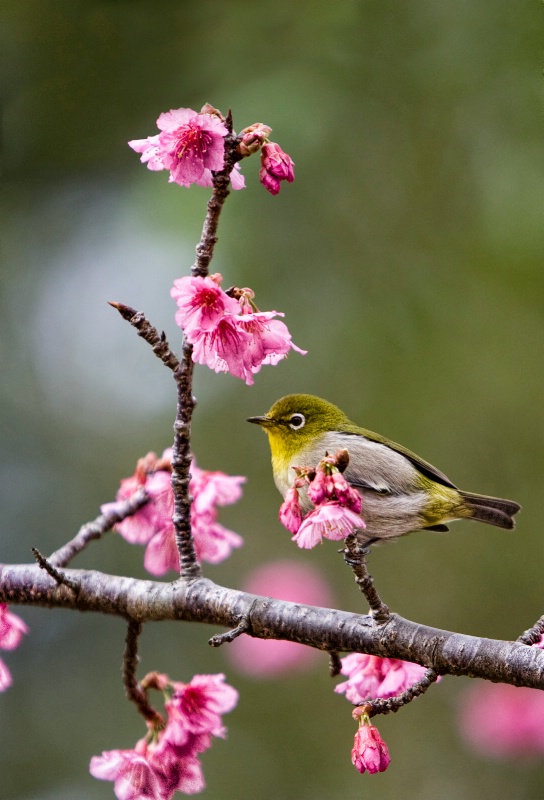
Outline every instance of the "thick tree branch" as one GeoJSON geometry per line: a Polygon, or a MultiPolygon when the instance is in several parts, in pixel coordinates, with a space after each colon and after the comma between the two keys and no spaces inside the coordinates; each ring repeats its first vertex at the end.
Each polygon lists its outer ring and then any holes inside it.
{"type": "Polygon", "coordinates": [[[330,652],[363,652],[383,657],[391,657],[416,662],[441,674],[462,675],[506,683],[544,689],[544,651],[520,643],[480,638],[421,625],[393,614],[385,624],[379,624],[370,616],[292,603],[258,596],[220,586],[206,579],[163,583],[109,575],[94,571],[65,570],[66,577],[77,580],[79,587],[77,597],[67,586],[59,585],[36,565],[2,565],[0,569],[0,602],[68,608],[117,615],[140,622],[179,619],[235,629],[243,618],[249,619],[248,633],[254,637],[290,640],[330,652]]]}

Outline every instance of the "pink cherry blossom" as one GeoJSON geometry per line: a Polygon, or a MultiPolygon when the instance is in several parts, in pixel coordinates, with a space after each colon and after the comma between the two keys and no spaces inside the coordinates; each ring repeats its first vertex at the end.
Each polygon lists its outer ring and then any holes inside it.
{"type": "Polygon", "coordinates": [[[8,605],[4,603],[0,603],[0,649],[11,650],[18,647],[24,634],[28,633],[28,627],[21,618],[9,611],[8,605]]]}
{"type": "Polygon", "coordinates": [[[254,383],[253,375],[259,371],[264,364],[277,364],[292,349],[302,354],[306,352],[294,345],[286,324],[274,318],[282,314],[276,311],[262,312],[254,310],[251,301],[254,293],[249,289],[235,290],[241,299],[235,299],[220,289],[221,276],[217,274],[206,278],[186,277],[175,281],[171,295],[177,302],[176,322],[183,330],[186,338],[193,346],[192,358],[195,363],[206,365],[217,372],[227,372],[242,379],[249,385],[254,383]]]}
{"type": "Polygon", "coordinates": [[[458,723],[461,734],[469,746],[482,756],[499,759],[508,758],[518,761],[544,757],[544,693],[537,689],[485,682],[475,682],[463,694],[459,706],[458,723]]]}
{"type": "Polygon", "coordinates": [[[164,780],[145,756],[134,750],[113,750],[103,752],[101,756],[94,756],[90,763],[90,772],[95,778],[114,781],[114,791],[118,800],[170,800],[175,790],[168,789],[164,780]]]}
{"type": "Polygon", "coordinates": [[[223,506],[236,503],[242,497],[242,485],[247,479],[243,476],[231,476],[219,471],[209,471],[198,468],[193,460],[191,467],[191,481],[190,490],[193,496],[193,508],[197,514],[206,514],[213,506],[223,506]]]}
{"type": "Polygon", "coordinates": [[[2,692],[9,688],[12,684],[12,679],[11,674],[8,668],[1,658],[0,661],[0,692],[2,692]]]}
{"type": "Polygon", "coordinates": [[[237,315],[241,309],[239,301],[229,296],[220,288],[221,276],[217,274],[212,276],[202,277],[192,277],[188,276],[175,280],[171,295],[178,307],[175,317],[176,322],[183,330],[188,339],[192,342],[191,335],[197,336],[214,329],[226,313],[237,315]]]}
{"type": "Polygon", "coordinates": [[[286,493],[284,501],[280,507],[279,514],[279,518],[281,522],[287,530],[294,534],[298,532],[302,522],[302,511],[300,505],[299,494],[296,487],[291,487],[286,493]]]}
{"type": "Polygon", "coordinates": [[[251,338],[244,352],[244,363],[248,375],[258,372],[263,364],[275,365],[288,354],[290,348],[303,355],[307,352],[297,347],[291,340],[291,336],[287,327],[282,321],[273,318],[277,316],[284,316],[279,312],[274,311],[266,312],[257,312],[251,311],[249,305],[245,304],[242,310],[242,314],[236,317],[239,329],[247,332],[251,338]]]}
{"type": "Polygon", "coordinates": [[[369,699],[386,699],[402,693],[420,680],[425,674],[425,668],[413,663],[397,659],[385,658],[365,654],[353,653],[341,659],[342,665],[342,674],[347,675],[349,679],[335,687],[335,693],[345,693],[346,698],[352,703],[359,704],[369,699]]]}
{"type": "Polygon", "coordinates": [[[236,705],[238,701],[238,692],[232,687],[225,683],[224,673],[214,675],[195,675],[189,684],[174,683],[174,693],[172,698],[164,705],[170,715],[175,714],[183,718],[186,729],[192,734],[198,735],[203,733],[221,737],[225,737],[225,730],[220,715],[230,712],[236,705]]]}
{"type": "Polygon", "coordinates": [[[228,132],[226,125],[215,114],[199,113],[187,108],[179,108],[161,114],[157,120],[157,126],[161,133],[144,140],[134,140],[128,143],[135,151],[142,154],[142,162],[147,163],[149,168],[154,170],[163,169],[171,170],[170,181],[186,186],[196,183],[200,185],[208,185],[211,178],[211,171],[221,171],[224,166],[224,139],[228,132]]]}
{"type": "MultiPolygon", "coordinates": [[[[155,772],[159,776],[163,783],[172,794],[177,791],[186,794],[195,794],[201,792],[205,787],[205,783],[201,765],[198,759],[193,756],[180,756],[175,747],[161,747],[160,754],[158,748],[150,749],[149,761],[155,772]]],[[[167,797],[172,796],[168,793],[167,797]]]]}
{"type": "Polygon", "coordinates": [[[236,163],[233,169],[230,174],[230,178],[231,184],[233,190],[240,190],[245,188],[245,179],[241,172],[241,167],[239,163],[236,163]]]}
{"type": "Polygon", "coordinates": [[[225,730],[220,715],[233,709],[237,702],[238,694],[232,687],[224,683],[224,674],[195,676],[189,684],[170,681],[167,675],[151,672],[141,684],[149,688],[161,689],[166,696],[165,709],[168,715],[166,726],[152,731],[135,745],[134,749],[107,751],[91,759],[90,773],[98,779],[114,781],[114,790],[118,800],[170,800],[176,791],[188,794],[198,793],[204,788],[205,784],[198,756],[210,747],[213,736],[225,736],[225,730]]]}
{"type": "Polygon", "coordinates": [[[297,533],[292,537],[300,548],[309,549],[320,543],[323,537],[333,540],[340,540],[351,534],[355,530],[361,530],[366,527],[363,519],[359,515],[335,501],[321,504],[308,514],[303,521],[297,533]]]}
{"type": "MultiPolygon", "coordinates": [[[[152,575],[162,575],[171,570],[179,571],[179,559],[172,519],[174,508],[174,499],[171,483],[171,449],[166,449],[159,463],[154,453],[139,462],[135,475],[122,481],[117,497],[117,501],[126,499],[143,486],[151,500],[132,516],[115,525],[116,530],[131,544],[147,544],[144,565],[152,575]],[[145,468],[153,469],[155,463],[165,467],[146,474],[145,468]]],[[[193,462],[191,466],[191,478],[189,489],[193,497],[191,509],[191,523],[197,559],[213,563],[218,563],[231,555],[232,549],[240,547],[243,543],[242,537],[217,522],[217,506],[225,505],[236,502],[241,496],[241,485],[246,479],[241,476],[228,476],[221,472],[211,472],[199,469],[193,462]]],[[[102,505],[103,513],[114,504],[102,505]]]]}
{"type": "Polygon", "coordinates": [[[362,723],[355,734],[354,745],[352,752],[352,762],[360,773],[367,772],[371,774],[385,771],[390,763],[390,758],[386,744],[382,739],[377,729],[372,725],[362,723]]]}
{"type": "MultiPolygon", "coordinates": [[[[280,560],[263,565],[254,570],[244,582],[242,588],[249,593],[273,597],[291,602],[330,607],[333,602],[330,587],[321,573],[311,566],[288,560],[280,560]]],[[[249,636],[241,636],[230,644],[226,653],[227,657],[239,672],[255,678],[267,679],[284,676],[296,670],[307,670],[320,659],[320,653],[314,649],[294,642],[253,638],[249,636]]]]}
{"type": "Polygon", "coordinates": [[[294,163],[287,153],[286,154],[278,144],[269,142],[263,145],[261,152],[261,168],[259,172],[259,178],[261,182],[271,194],[276,195],[280,190],[282,180],[286,180],[291,183],[294,179],[294,163]]]}
{"type": "MultiPolygon", "coordinates": [[[[28,628],[25,622],[21,618],[9,611],[7,603],[0,603],[0,649],[8,650],[12,650],[18,647],[24,634],[28,633],[28,628]]],[[[8,668],[0,658],[0,692],[4,691],[12,685],[12,677],[8,668]]]]}

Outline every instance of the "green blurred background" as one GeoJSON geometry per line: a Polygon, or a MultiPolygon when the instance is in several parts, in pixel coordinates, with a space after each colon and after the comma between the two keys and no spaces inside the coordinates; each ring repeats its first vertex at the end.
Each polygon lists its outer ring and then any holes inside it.
{"type": "MultiPolygon", "coordinates": [[[[173,280],[189,271],[209,191],[168,185],[166,173],[148,173],[125,142],[153,134],[160,111],[210,102],[225,111],[232,108],[237,130],[258,120],[273,126],[273,136],[296,161],[296,181],[272,198],[257,182],[258,158],[243,163],[248,188],[228,198],[213,268],[224,273],[226,284],[251,285],[260,308],[283,310],[295,342],[310,352],[261,371],[252,389],[230,376],[197,370],[194,446],[200,466],[249,476],[243,501],[220,516],[247,542],[228,562],[205,571],[218,582],[241,587],[249,570],[274,557],[310,563],[326,572],[341,608],[359,610],[362,602],[333,542],[308,553],[298,551],[277,521],[278,502],[264,437],[245,418],[265,411],[279,395],[295,391],[313,392],[336,402],[359,423],[398,440],[439,466],[462,488],[515,498],[524,508],[514,535],[472,523],[459,523],[449,535],[422,533],[373,551],[370,566],[383,597],[394,610],[421,623],[512,640],[544,611],[542,584],[543,363],[542,190],[544,171],[541,76],[544,18],[540,2],[318,1],[259,3],[224,1],[4,0],[2,15],[4,182],[2,197],[1,394],[3,561],[29,561],[31,545],[50,553],[115,496],[119,479],[132,473],[137,457],[171,444],[175,394],[170,374],[105,301],[117,300],[141,309],[180,347],[169,290],[173,280]]],[[[237,676],[222,653],[206,646],[211,627],[162,623],[144,629],[141,670],[159,669],[185,681],[195,672],[222,672],[242,691],[239,708],[226,719],[230,735],[203,757],[208,797],[247,800],[351,798],[542,798],[544,764],[485,761],[467,749],[455,729],[457,699],[469,680],[448,678],[418,702],[379,724],[393,757],[387,774],[360,777],[348,760],[354,731],[347,702],[333,693],[325,656],[311,673],[264,683],[237,676]]],[[[88,760],[104,749],[131,746],[144,730],[125,698],[119,672],[125,627],[120,620],[41,609],[19,609],[32,632],[16,652],[4,654],[16,683],[0,700],[0,796],[9,800],[90,800],[113,797],[112,786],[89,777],[88,760]]],[[[80,557],[73,565],[144,577],[142,552],[112,536],[80,557]]]]}

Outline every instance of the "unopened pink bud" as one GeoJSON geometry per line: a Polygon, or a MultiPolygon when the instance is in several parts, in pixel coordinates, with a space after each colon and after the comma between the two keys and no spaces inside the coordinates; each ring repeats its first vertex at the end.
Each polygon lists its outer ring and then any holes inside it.
{"type": "Polygon", "coordinates": [[[331,476],[331,480],[334,486],[334,492],[339,502],[351,510],[358,514],[361,512],[362,504],[361,496],[357,490],[351,487],[341,473],[337,472],[331,476]]]}
{"type": "Polygon", "coordinates": [[[368,772],[372,774],[385,771],[390,763],[390,758],[386,744],[382,739],[377,729],[373,725],[367,724],[362,724],[356,732],[352,752],[352,762],[360,773],[368,772]]]}
{"type": "Polygon", "coordinates": [[[272,175],[280,180],[286,180],[291,183],[294,179],[294,163],[288,154],[284,152],[278,144],[273,142],[263,145],[262,150],[262,166],[272,175]]]}
{"type": "Polygon", "coordinates": [[[314,478],[311,482],[308,489],[308,495],[312,501],[316,506],[333,498],[334,490],[333,476],[326,473],[322,468],[318,468],[314,478]]]}
{"type": "Polygon", "coordinates": [[[302,512],[300,507],[298,491],[293,487],[287,491],[284,501],[280,507],[279,514],[279,518],[281,522],[292,534],[296,534],[300,527],[302,522],[302,512]]]}
{"type": "Polygon", "coordinates": [[[281,187],[280,180],[267,171],[265,167],[261,167],[259,174],[259,179],[261,183],[271,194],[275,195],[279,193],[281,187]]]}

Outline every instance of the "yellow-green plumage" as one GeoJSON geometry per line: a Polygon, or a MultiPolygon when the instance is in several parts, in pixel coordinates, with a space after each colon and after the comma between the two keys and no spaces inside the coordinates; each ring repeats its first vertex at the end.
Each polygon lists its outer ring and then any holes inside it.
{"type": "MultiPolygon", "coordinates": [[[[271,450],[274,481],[284,497],[295,476],[292,466],[315,466],[328,452],[333,454],[343,447],[349,451],[350,461],[344,474],[349,483],[360,491],[363,501],[362,515],[366,524],[364,541],[395,538],[419,529],[447,530],[445,523],[464,518],[472,518],[506,529],[514,528],[513,515],[521,508],[516,502],[461,491],[440,471],[404,447],[352,423],[340,409],[324,400],[310,395],[296,394],[283,397],[275,403],[266,415],[249,419],[263,427],[268,436],[271,450]]],[[[300,499],[304,510],[311,509],[311,502],[305,494],[300,499]]]]}

